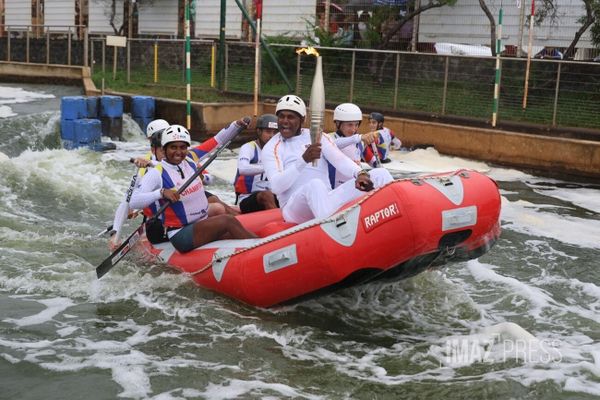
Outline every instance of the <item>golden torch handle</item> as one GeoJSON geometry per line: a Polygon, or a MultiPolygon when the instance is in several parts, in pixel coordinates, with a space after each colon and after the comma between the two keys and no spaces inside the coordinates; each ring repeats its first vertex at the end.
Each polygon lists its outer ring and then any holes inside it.
{"type": "MultiPolygon", "coordinates": [[[[321,139],[322,131],[322,115],[312,115],[311,113],[310,129],[311,143],[320,143],[321,139]]],[[[316,167],[319,160],[313,160],[312,165],[316,167]]]]}

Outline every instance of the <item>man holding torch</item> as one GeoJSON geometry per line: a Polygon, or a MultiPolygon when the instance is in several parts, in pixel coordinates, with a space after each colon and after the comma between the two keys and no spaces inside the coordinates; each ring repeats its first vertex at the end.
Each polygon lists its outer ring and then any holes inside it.
{"type": "Polygon", "coordinates": [[[276,108],[279,131],[263,148],[262,155],[266,175],[271,184],[271,189],[279,201],[284,219],[289,222],[301,223],[314,218],[324,218],[331,215],[344,204],[363,195],[375,187],[380,187],[393,180],[387,169],[378,168],[368,171],[362,169],[339,150],[328,135],[322,135],[312,143],[309,129],[302,128],[306,115],[306,106],[303,100],[291,94],[282,97],[278,102],[276,108]],[[345,175],[353,178],[332,190],[328,175],[328,162],[345,175]]]}

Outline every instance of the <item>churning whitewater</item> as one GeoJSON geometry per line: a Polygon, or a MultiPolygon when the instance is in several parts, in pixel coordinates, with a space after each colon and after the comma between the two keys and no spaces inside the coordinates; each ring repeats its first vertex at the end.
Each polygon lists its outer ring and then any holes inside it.
{"type": "MultiPolygon", "coordinates": [[[[130,254],[101,280],[96,280],[95,267],[108,255],[107,238],[96,236],[112,222],[113,212],[125,194],[134,170],[128,157],[146,152],[146,142],[135,122],[125,117],[126,142],[118,142],[116,151],[102,154],[82,149],[67,151],[59,147],[59,97],[80,94],[79,89],[44,85],[3,85],[0,90],[0,113],[0,323],[0,354],[1,398],[132,398],[176,399],[287,398],[321,399],[372,398],[590,398],[600,396],[600,268],[600,184],[548,178],[438,154],[434,149],[395,153],[390,167],[394,174],[445,171],[465,167],[482,171],[498,181],[502,196],[502,234],[496,246],[479,259],[427,272],[406,281],[359,287],[286,308],[273,310],[255,309],[196,287],[189,278],[140,255],[130,254]]],[[[229,176],[235,172],[235,156],[230,151],[208,168],[218,178],[210,190],[229,202],[234,200],[229,176]]],[[[129,221],[125,232],[132,232],[142,221],[129,221]]]]}

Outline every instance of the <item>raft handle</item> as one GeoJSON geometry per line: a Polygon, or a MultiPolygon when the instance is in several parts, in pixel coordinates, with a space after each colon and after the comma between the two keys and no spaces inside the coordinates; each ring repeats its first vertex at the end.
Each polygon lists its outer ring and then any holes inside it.
{"type": "Polygon", "coordinates": [[[269,273],[298,263],[297,257],[296,246],[297,245],[293,244],[292,245],[281,248],[270,253],[265,254],[263,257],[263,266],[265,273],[269,273]]]}
{"type": "Polygon", "coordinates": [[[446,178],[440,178],[440,183],[444,186],[452,186],[453,184],[453,183],[450,179],[446,178]]]}

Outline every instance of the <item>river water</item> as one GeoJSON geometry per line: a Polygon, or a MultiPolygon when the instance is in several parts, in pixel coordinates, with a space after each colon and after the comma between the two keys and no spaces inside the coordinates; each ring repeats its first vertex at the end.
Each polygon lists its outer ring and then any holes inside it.
{"type": "MultiPolygon", "coordinates": [[[[108,254],[106,239],[96,235],[111,222],[113,211],[124,194],[134,170],[127,158],[145,151],[145,142],[137,127],[127,119],[125,124],[127,143],[118,143],[117,151],[104,154],[84,150],[66,151],[58,147],[59,96],[80,94],[77,88],[36,85],[4,85],[0,90],[0,253],[0,399],[109,399],[113,398],[194,399],[292,399],[503,398],[576,399],[600,398],[600,184],[544,178],[519,171],[441,156],[431,149],[406,158],[405,165],[419,161],[423,169],[473,164],[499,181],[503,201],[501,238],[491,251],[479,259],[422,274],[408,281],[355,288],[283,309],[265,310],[247,306],[194,286],[190,279],[167,268],[129,255],[101,280],[96,279],[94,269],[108,254]]],[[[228,184],[219,180],[211,190],[231,201],[228,184]]],[[[128,224],[128,232],[138,226],[136,222],[128,224]]]]}

